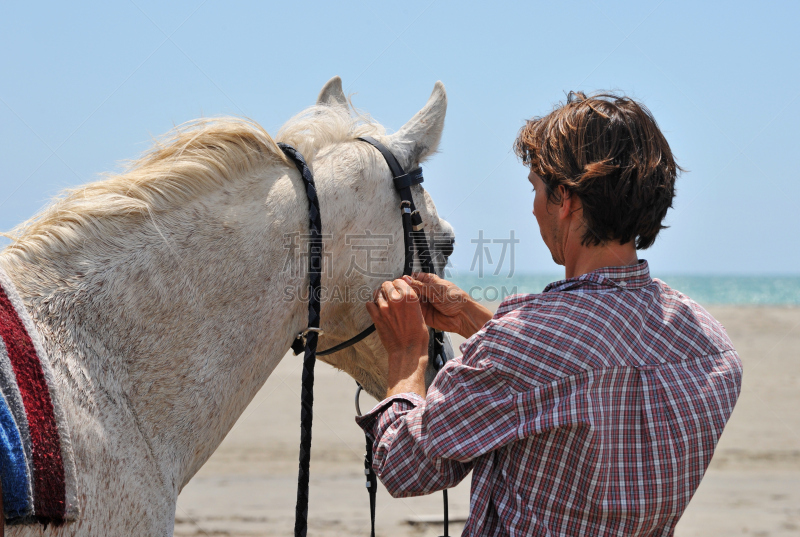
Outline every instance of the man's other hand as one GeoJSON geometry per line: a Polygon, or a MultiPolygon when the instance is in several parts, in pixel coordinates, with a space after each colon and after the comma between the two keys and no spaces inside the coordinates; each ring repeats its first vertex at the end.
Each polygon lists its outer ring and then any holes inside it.
{"type": "Polygon", "coordinates": [[[492,318],[492,314],[489,310],[472,299],[468,294],[453,283],[443,279],[431,273],[415,273],[412,278],[404,275],[403,279],[419,296],[422,313],[426,324],[433,328],[444,331],[457,333],[466,338],[470,337],[492,318]]]}

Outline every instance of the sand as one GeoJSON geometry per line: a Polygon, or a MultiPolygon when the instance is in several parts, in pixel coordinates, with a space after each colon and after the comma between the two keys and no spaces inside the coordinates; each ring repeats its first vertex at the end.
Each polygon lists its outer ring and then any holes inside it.
{"type": "MultiPolygon", "coordinates": [[[[742,393],[703,481],[676,530],[676,537],[715,536],[800,536],[800,308],[718,307],[709,309],[726,327],[745,365],[742,393]]],[[[296,487],[301,359],[288,354],[253,401],[220,447],[179,496],[174,534],[182,536],[197,535],[263,536],[292,534],[296,487]]],[[[353,420],[355,383],[349,377],[323,364],[317,364],[314,439],[312,451],[309,536],[369,535],[368,500],[363,477],[364,438],[353,420]]],[[[392,499],[379,484],[377,534],[385,536],[441,536],[442,526],[433,523],[409,524],[413,520],[440,519],[442,511],[442,494],[410,499],[392,499]]],[[[451,535],[459,535],[469,508],[469,477],[450,492],[451,535]]],[[[362,408],[369,409],[375,401],[363,394],[362,408]]]]}

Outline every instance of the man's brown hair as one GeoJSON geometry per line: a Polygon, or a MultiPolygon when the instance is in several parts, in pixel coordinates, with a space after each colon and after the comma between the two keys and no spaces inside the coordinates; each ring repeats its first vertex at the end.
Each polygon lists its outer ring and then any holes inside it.
{"type": "Polygon", "coordinates": [[[676,176],[682,170],[676,163],[669,146],[651,113],[645,106],[625,96],[603,93],[587,96],[580,92],[570,92],[566,103],[557,107],[547,116],[533,118],[522,128],[514,144],[515,152],[531,170],[541,177],[546,186],[548,201],[558,201],[558,186],[563,185],[571,195],[577,195],[583,206],[583,217],[586,227],[582,240],[583,245],[599,245],[613,240],[623,244],[635,240],[636,249],[645,249],[652,245],[660,230],[667,227],[661,224],[672,203],[676,176]]]}

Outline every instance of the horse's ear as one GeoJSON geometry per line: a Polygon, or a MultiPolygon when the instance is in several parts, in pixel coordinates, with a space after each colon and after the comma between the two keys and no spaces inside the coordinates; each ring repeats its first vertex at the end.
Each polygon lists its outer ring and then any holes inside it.
{"type": "Polygon", "coordinates": [[[444,85],[439,81],[437,81],[426,105],[396,133],[390,136],[392,147],[399,151],[402,155],[403,164],[406,168],[412,164],[421,162],[427,157],[435,152],[440,142],[443,129],[447,105],[447,97],[444,85]]]}
{"type": "Polygon", "coordinates": [[[348,107],[348,102],[342,88],[342,82],[340,76],[335,76],[328,81],[321,90],[317,99],[317,105],[341,106],[348,107]]]}

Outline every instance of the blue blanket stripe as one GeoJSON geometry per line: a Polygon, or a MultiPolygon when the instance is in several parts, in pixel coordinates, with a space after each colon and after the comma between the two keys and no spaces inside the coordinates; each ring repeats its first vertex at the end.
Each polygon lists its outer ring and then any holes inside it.
{"type": "Polygon", "coordinates": [[[34,504],[32,475],[32,449],[30,433],[24,406],[11,363],[3,340],[0,337],[0,394],[5,398],[5,402],[13,417],[23,446],[29,480],[27,494],[28,498],[27,502],[30,506],[30,510],[24,516],[34,515],[34,504]]]}
{"type": "Polygon", "coordinates": [[[16,518],[25,516],[31,513],[33,508],[29,494],[30,482],[30,477],[20,434],[4,396],[0,393],[0,465],[0,478],[2,482],[3,504],[6,518],[16,518]]]}

